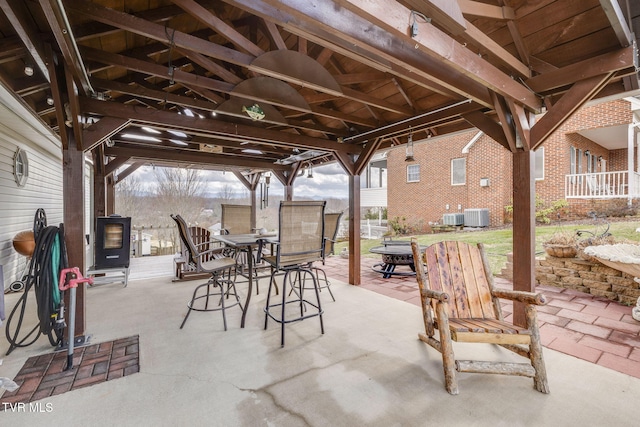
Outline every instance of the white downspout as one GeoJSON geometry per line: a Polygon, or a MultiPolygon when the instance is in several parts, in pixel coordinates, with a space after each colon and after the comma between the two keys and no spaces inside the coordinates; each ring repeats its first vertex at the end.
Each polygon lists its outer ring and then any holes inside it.
{"type": "Polygon", "coordinates": [[[628,126],[628,194],[628,206],[631,206],[632,204],[633,195],[635,195],[635,178],[634,151],[635,143],[635,127],[640,123],[637,123],[634,116],[633,122],[628,126]]]}

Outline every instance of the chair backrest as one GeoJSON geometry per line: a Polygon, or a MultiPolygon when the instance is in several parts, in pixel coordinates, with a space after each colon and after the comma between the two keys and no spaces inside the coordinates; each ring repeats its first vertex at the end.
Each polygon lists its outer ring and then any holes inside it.
{"type": "MultiPolygon", "coordinates": [[[[212,246],[211,236],[211,232],[203,227],[195,226],[189,226],[188,229],[188,233],[192,241],[200,253],[208,251],[212,246]]],[[[214,258],[213,254],[205,254],[201,261],[208,261],[214,258]]]]}
{"type": "Polygon", "coordinates": [[[334,245],[339,228],[340,221],[342,216],[344,212],[340,212],[336,213],[325,213],[324,216],[325,227],[324,230],[324,238],[329,240],[325,240],[325,256],[327,253],[334,254],[334,245]],[[327,251],[327,245],[330,248],[327,251]]]}
{"type": "Polygon", "coordinates": [[[493,286],[491,272],[483,250],[482,244],[474,245],[462,242],[450,241],[446,241],[433,244],[425,249],[425,257],[427,281],[426,285],[431,289],[445,292],[449,294],[449,317],[456,318],[472,318],[499,319],[500,315],[496,310],[492,293],[493,286]]]}
{"type": "Polygon", "coordinates": [[[182,242],[188,253],[188,260],[189,264],[197,266],[198,262],[199,253],[196,246],[193,241],[186,222],[179,214],[170,214],[171,218],[176,222],[180,237],[182,242]]]}
{"type": "Polygon", "coordinates": [[[302,264],[322,260],[324,253],[324,217],[325,201],[281,201],[279,211],[279,241],[277,257],[279,265],[283,266],[295,264],[302,264]]]}
{"type": "Polygon", "coordinates": [[[249,205],[221,204],[222,211],[221,220],[221,230],[226,230],[226,234],[248,234],[252,233],[251,214],[251,206],[249,205]]]}

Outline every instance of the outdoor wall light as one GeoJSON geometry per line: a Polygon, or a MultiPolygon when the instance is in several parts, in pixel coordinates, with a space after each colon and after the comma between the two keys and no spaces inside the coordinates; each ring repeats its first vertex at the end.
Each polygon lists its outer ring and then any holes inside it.
{"type": "Polygon", "coordinates": [[[406,153],[405,162],[410,162],[415,161],[414,156],[413,145],[412,134],[410,131],[408,138],[406,149],[406,153]]]}
{"type": "Polygon", "coordinates": [[[602,162],[603,160],[603,156],[599,156],[598,159],[599,162],[602,162]]]}
{"type": "Polygon", "coordinates": [[[586,150],[584,153],[585,156],[589,156],[590,154],[590,150],[586,150]]]}

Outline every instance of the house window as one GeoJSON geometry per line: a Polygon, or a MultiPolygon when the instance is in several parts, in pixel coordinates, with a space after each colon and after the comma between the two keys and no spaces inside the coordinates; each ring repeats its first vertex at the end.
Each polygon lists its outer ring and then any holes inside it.
{"type": "Polygon", "coordinates": [[[464,185],[466,182],[466,158],[451,159],[451,185],[464,185]]]}
{"type": "Polygon", "coordinates": [[[536,180],[544,180],[544,147],[541,147],[534,151],[534,174],[536,180]]]}
{"type": "Polygon", "coordinates": [[[407,182],[419,182],[420,180],[420,168],[418,164],[407,165],[407,182]]]}
{"type": "Polygon", "coordinates": [[[14,178],[17,184],[21,187],[25,185],[27,181],[28,177],[28,163],[27,152],[19,148],[18,149],[15,154],[14,159],[14,178]]]}
{"type": "MultiPolygon", "coordinates": [[[[569,174],[579,174],[583,173],[583,150],[574,147],[570,147],[570,169],[569,174]]],[[[572,182],[574,182],[573,179],[572,177],[572,182]]]]}

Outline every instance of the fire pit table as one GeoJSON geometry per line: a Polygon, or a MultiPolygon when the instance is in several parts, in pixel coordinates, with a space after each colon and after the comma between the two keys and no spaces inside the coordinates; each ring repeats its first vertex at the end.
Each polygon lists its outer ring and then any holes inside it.
{"type": "Polygon", "coordinates": [[[372,247],[369,251],[372,253],[380,254],[382,257],[382,262],[372,266],[373,271],[383,274],[383,278],[389,278],[393,275],[410,276],[415,276],[415,267],[412,250],[410,242],[393,242],[391,245],[387,243],[381,246],[372,247]],[[397,265],[408,266],[411,271],[395,271],[397,265]]]}

